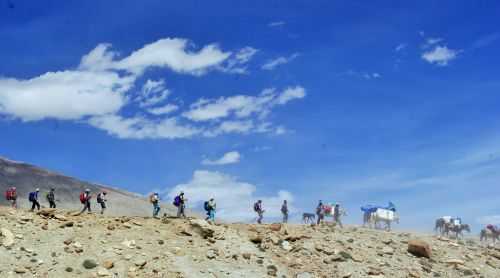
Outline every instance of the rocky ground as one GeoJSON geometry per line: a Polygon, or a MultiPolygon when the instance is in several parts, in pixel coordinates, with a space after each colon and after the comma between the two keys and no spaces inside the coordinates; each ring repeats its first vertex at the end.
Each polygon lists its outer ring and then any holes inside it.
{"type": "Polygon", "coordinates": [[[471,240],[455,241],[428,236],[416,237],[410,233],[384,232],[352,227],[341,229],[331,225],[316,226],[271,224],[267,225],[225,224],[212,225],[200,219],[178,219],[166,217],[162,219],[135,217],[117,217],[94,215],[73,216],[74,212],[68,211],[44,209],[38,214],[0,207],[0,277],[298,277],[302,278],[317,277],[500,277],[500,248],[484,247],[471,240]]]}

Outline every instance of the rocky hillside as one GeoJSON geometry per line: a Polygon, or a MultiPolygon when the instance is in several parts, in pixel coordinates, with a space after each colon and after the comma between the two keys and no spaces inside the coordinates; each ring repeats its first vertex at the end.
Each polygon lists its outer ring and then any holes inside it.
{"type": "Polygon", "coordinates": [[[301,278],[322,277],[500,277],[500,248],[484,247],[473,241],[453,241],[427,236],[417,237],[408,233],[392,233],[351,227],[342,229],[329,225],[316,226],[271,224],[267,225],[225,224],[212,225],[200,219],[180,219],[170,218],[156,219],[137,217],[117,217],[94,215],[73,216],[72,212],[46,209],[37,214],[0,207],[0,277],[297,277],[301,278]]]}
{"type": "MultiPolygon", "coordinates": [[[[59,207],[69,209],[76,209],[80,208],[79,193],[87,188],[96,193],[105,189],[108,193],[109,208],[107,213],[113,215],[128,215],[143,216],[150,215],[152,210],[151,205],[143,196],[106,186],[83,181],[31,165],[26,163],[13,161],[0,157],[0,198],[0,205],[8,205],[3,195],[6,189],[13,186],[17,187],[19,197],[18,202],[21,207],[26,208],[31,206],[27,199],[29,193],[36,188],[40,188],[42,197],[40,199],[42,206],[48,206],[48,203],[43,196],[51,188],[56,188],[56,202],[59,207]]],[[[173,207],[168,204],[164,206],[164,211],[167,210],[173,214],[173,207]]],[[[93,209],[99,210],[94,197],[93,209]]]]}

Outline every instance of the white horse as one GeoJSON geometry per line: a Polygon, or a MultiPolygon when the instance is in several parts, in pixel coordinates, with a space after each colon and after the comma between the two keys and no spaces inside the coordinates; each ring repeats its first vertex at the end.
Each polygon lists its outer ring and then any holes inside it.
{"type": "Polygon", "coordinates": [[[391,226],[392,222],[399,223],[399,215],[394,212],[390,210],[382,209],[377,209],[377,211],[373,212],[365,212],[363,216],[363,226],[364,228],[367,224],[369,228],[382,229],[389,231],[391,230],[391,226]],[[385,223],[384,227],[380,227],[380,223],[385,223]]]}

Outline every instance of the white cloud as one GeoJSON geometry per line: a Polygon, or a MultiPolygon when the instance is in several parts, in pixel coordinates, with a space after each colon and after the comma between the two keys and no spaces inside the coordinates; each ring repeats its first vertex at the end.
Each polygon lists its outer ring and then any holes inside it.
{"type": "Polygon", "coordinates": [[[197,75],[204,74],[207,70],[220,64],[230,56],[232,52],[224,52],[215,44],[206,45],[197,52],[190,51],[188,48],[189,41],[185,39],[173,38],[165,38],[144,46],[144,47],[134,52],[129,56],[120,61],[116,62],[113,68],[126,70],[138,74],[142,73],[147,67],[163,67],[171,69],[176,72],[181,73],[185,73],[197,75]]]}
{"type": "Polygon", "coordinates": [[[148,79],[142,88],[140,95],[136,99],[137,102],[139,102],[140,107],[148,107],[153,106],[165,100],[172,93],[165,86],[165,81],[163,80],[154,81],[148,79]]]}
{"type": "Polygon", "coordinates": [[[235,133],[238,134],[246,134],[250,132],[255,126],[252,120],[236,121],[232,121],[228,120],[230,121],[224,121],[219,125],[212,129],[207,130],[204,132],[204,136],[209,137],[214,137],[223,134],[235,133]]]}
{"type": "Polygon", "coordinates": [[[289,63],[299,56],[298,52],[288,57],[278,57],[278,58],[267,61],[261,68],[264,70],[272,70],[278,66],[289,63]]]}
{"type": "Polygon", "coordinates": [[[280,209],[282,202],[287,199],[290,211],[294,212],[295,208],[293,207],[294,197],[290,192],[283,190],[278,191],[276,195],[272,196],[260,196],[256,194],[257,187],[252,184],[240,181],[235,177],[222,173],[209,171],[197,170],[190,181],[186,183],[178,185],[171,189],[167,196],[171,199],[183,190],[188,201],[188,206],[197,207],[201,206],[203,202],[211,198],[215,198],[217,205],[217,216],[228,221],[248,221],[255,217],[255,213],[253,210],[253,204],[259,199],[263,201],[263,207],[265,210],[265,219],[271,217],[279,217],[281,214],[280,209]]]}
{"type": "Polygon", "coordinates": [[[268,27],[280,27],[285,25],[287,23],[283,21],[275,21],[277,22],[272,22],[268,24],[268,27]]]}
{"type": "Polygon", "coordinates": [[[27,121],[34,121],[49,118],[68,120],[76,120],[85,116],[100,115],[118,112],[127,101],[124,93],[132,87],[133,79],[128,77],[121,77],[117,74],[112,72],[78,71],[63,71],[59,72],[49,72],[35,78],[24,80],[9,78],[0,78],[0,113],[27,121]]]}
{"type": "Polygon", "coordinates": [[[217,68],[223,72],[230,73],[245,74],[249,72],[246,65],[251,59],[258,51],[257,49],[248,46],[241,49],[230,57],[225,64],[217,68]]]}
{"type": "Polygon", "coordinates": [[[203,165],[223,165],[239,163],[240,161],[241,156],[239,152],[235,151],[225,153],[221,158],[215,160],[205,159],[202,162],[203,165]]]}
{"type": "Polygon", "coordinates": [[[149,139],[162,138],[167,139],[188,138],[201,133],[200,129],[191,126],[179,124],[176,118],[168,118],[156,121],[150,120],[146,118],[140,117],[124,118],[117,115],[105,115],[89,119],[89,124],[95,127],[106,131],[110,134],[119,137],[117,138],[140,139],[149,139]]]}
{"type": "Polygon", "coordinates": [[[305,97],[306,95],[305,89],[302,87],[299,86],[295,87],[291,87],[286,89],[278,96],[277,100],[276,100],[278,104],[283,105],[294,99],[301,99],[305,97]]]}
{"type": "Polygon", "coordinates": [[[160,107],[152,108],[148,109],[147,111],[152,114],[157,115],[162,115],[169,114],[178,110],[179,108],[177,105],[173,104],[167,104],[165,105],[160,107]]]}
{"type": "Polygon", "coordinates": [[[266,89],[258,96],[239,95],[228,97],[224,97],[214,100],[201,99],[196,103],[192,105],[190,110],[184,113],[183,116],[193,121],[209,121],[228,117],[232,115],[238,118],[246,118],[254,114],[258,114],[262,118],[266,116],[269,113],[270,109],[277,105],[283,105],[294,99],[300,99],[305,97],[306,93],[304,88],[299,86],[294,87],[289,87],[280,93],[276,93],[274,89],[266,89]]]}
{"type": "Polygon", "coordinates": [[[434,49],[424,52],[421,57],[426,61],[432,64],[435,64],[439,66],[447,66],[449,62],[457,58],[457,56],[460,51],[451,49],[445,46],[441,46],[437,45],[434,49]]]}
{"type": "Polygon", "coordinates": [[[484,216],[480,217],[477,219],[477,223],[484,225],[492,224],[493,225],[500,225],[500,215],[491,215],[487,216],[484,216]]]}
{"type": "Polygon", "coordinates": [[[183,119],[166,116],[179,109],[178,105],[165,103],[171,92],[166,86],[165,79],[155,80],[147,79],[143,84],[138,84],[147,70],[152,67],[167,68],[177,73],[199,76],[211,70],[234,73],[246,71],[246,65],[257,52],[253,47],[246,47],[234,52],[223,51],[214,43],[196,49],[187,39],[167,38],[150,43],[122,58],[118,53],[112,50],[110,44],[100,44],[82,58],[78,67],[74,70],[50,72],[28,79],[20,79],[0,77],[0,115],[27,121],[37,121],[49,118],[75,121],[91,125],[119,138],[189,138],[193,136],[215,136],[220,134],[233,133],[244,134],[252,132],[261,132],[256,127],[259,123],[254,123],[252,116],[264,117],[275,104],[279,94],[264,93],[257,97],[240,95],[212,100],[200,100],[183,113],[183,119]],[[203,122],[208,120],[228,118],[221,122],[203,122]],[[134,91],[136,84],[140,88],[134,91]],[[126,108],[127,116],[123,115],[126,108]],[[195,124],[187,122],[194,120],[195,124]]]}

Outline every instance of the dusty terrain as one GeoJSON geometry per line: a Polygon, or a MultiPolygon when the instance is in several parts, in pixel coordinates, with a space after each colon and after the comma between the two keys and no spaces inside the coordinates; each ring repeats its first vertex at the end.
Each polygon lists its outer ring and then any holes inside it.
{"type": "Polygon", "coordinates": [[[45,209],[40,214],[0,207],[0,227],[2,235],[0,239],[0,277],[301,277],[486,277],[500,277],[500,248],[483,247],[472,241],[454,241],[427,236],[419,238],[429,245],[429,250],[408,251],[409,242],[416,237],[408,233],[384,232],[352,227],[341,229],[331,225],[316,226],[271,224],[267,225],[225,224],[212,225],[200,219],[180,219],[170,218],[156,219],[140,217],[119,217],[95,215],[72,216],[71,211],[45,209]]]}

